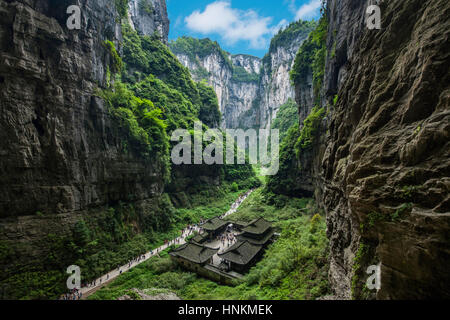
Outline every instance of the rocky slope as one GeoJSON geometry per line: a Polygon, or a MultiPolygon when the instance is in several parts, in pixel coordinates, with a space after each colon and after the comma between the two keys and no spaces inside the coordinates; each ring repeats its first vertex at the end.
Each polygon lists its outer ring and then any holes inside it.
{"type": "Polygon", "coordinates": [[[301,44],[307,37],[314,24],[300,21],[291,25],[273,38],[270,50],[263,59],[246,55],[232,55],[222,50],[218,44],[206,39],[199,40],[185,37],[171,43],[170,47],[180,60],[191,72],[197,81],[204,79],[214,88],[219,99],[219,103],[224,119],[223,126],[227,128],[265,128],[270,126],[271,121],[275,118],[280,106],[294,96],[294,90],[289,80],[289,72],[291,68],[296,54],[301,44]]]}
{"type": "MultiPolygon", "coordinates": [[[[327,114],[321,123],[320,133],[312,148],[299,158],[301,179],[309,180],[306,189],[314,188],[318,204],[322,204],[327,214],[328,234],[330,241],[330,281],[337,298],[413,299],[450,297],[449,284],[450,249],[449,245],[450,215],[449,183],[450,163],[450,120],[449,53],[450,7],[448,1],[385,1],[381,4],[382,30],[369,30],[365,24],[364,15],[369,1],[329,0],[327,10],[328,30],[326,59],[320,105],[326,108],[327,114]],[[367,266],[381,264],[381,290],[371,292],[365,287],[367,266]]],[[[300,110],[300,121],[304,120],[313,105],[312,74],[308,74],[308,82],[296,85],[296,95],[300,110]]]]}

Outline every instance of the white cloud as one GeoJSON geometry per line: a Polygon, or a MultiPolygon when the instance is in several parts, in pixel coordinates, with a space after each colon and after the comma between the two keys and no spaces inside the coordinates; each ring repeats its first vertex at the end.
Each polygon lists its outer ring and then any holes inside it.
{"type": "Polygon", "coordinates": [[[185,18],[186,25],[191,30],[203,34],[209,34],[214,33],[218,34],[231,45],[239,41],[248,41],[253,49],[260,49],[265,48],[269,40],[268,38],[277,32],[281,27],[286,25],[287,21],[283,20],[276,27],[271,27],[272,17],[261,17],[253,10],[242,10],[231,8],[231,1],[216,1],[206,6],[203,12],[199,10],[194,11],[191,15],[185,18]]]}
{"type": "Polygon", "coordinates": [[[309,20],[316,17],[320,11],[322,0],[312,0],[308,3],[303,5],[297,10],[296,15],[296,20],[302,19],[303,20],[309,20]]]}

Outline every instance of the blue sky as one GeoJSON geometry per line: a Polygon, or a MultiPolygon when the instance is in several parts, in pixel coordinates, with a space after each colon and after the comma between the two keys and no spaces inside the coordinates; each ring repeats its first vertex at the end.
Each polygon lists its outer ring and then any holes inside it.
{"type": "Polygon", "coordinates": [[[268,50],[272,36],[282,27],[298,19],[309,20],[319,18],[321,0],[167,0],[168,11],[171,22],[169,39],[174,39],[184,35],[200,38],[209,38],[218,42],[222,48],[234,54],[243,53],[262,57],[268,50]]]}

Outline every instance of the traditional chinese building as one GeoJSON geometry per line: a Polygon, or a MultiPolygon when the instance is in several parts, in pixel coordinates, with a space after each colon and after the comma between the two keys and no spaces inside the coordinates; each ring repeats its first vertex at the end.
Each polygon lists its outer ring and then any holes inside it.
{"type": "Polygon", "coordinates": [[[217,217],[211,219],[206,221],[203,225],[201,225],[202,229],[208,233],[208,236],[210,240],[214,239],[225,231],[230,222],[225,221],[217,217]]]}
{"type": "Polygon", "coordinates": [[[212,263],[212,259],[215,254],[219,251],[219,248],[215,249],[204,246],[195,242],[191,242],[183,245],[169,253],[172,259],[178,263],[186,268],[195,272],[199,271],[199,269],[204,267],[207,263],[208,264],[212,263]]]}
{"type": "Polygon", "coordinates": [[[253,244],[266,246],[272,239],[275,232],[272,227],[271,223],[262,218],[260,218],[252,221],[243,228],[242,229],[242,234],[237,236],[238,240],[243,242],[247,241],[253,244]]]}
{"type": "Polygon", "coordinates": [[[199,244],[202,244],[209,239],[209,234],[206,232],[205,232],[201,234],[198,234],[191,239],[192,242],[195,242],[199,244]]]}
{"type": "Polygon", "coordinates": [[[235,271],[239,273],[244,273],[250,269],[250,267],[254,265],[261,256],[263,252],[263,246],[259,245],[253,244],[247,241],[239,241],[224,252],[218,255],[224,262],[222,263],[228,266],[228,271],[235,271]]]}
{"type": "Polygon", "coordinates": [[[274,231],[271,223],[261,218],[253,220],[249,223],[237,222],[239,223],[228,222],[218,218],[214,218],[207,221],[202,227],[206,232],[195,236],[186,244],[181,246],[170,253],[171,258],[179,264],[189,270],[215,281],[225,284],[231,284],[235,278],[239,278],[251,268],[262,256],[267,246],[271,243],[274,236],[274,231]],[[220,248],[215,249],[213,246],[220,246],[215,239],[217,236],[223,234],[232,223],[233,227],[228,229],[238,230],[241,232],[237,237],[237,242],[222,253],[218,253],[220,248]]]}
{"type": "Polygon", "coordinates": [[[241,273],[247,272],[261,257],[266,247],[272,240],[274,236],[274,231],[270,222],[267,221],[261,218],[252,221],[242,228],[242,233],[237,236],[238,241],[223,253],[219,253],[218,256],[222,259],[224,264],[228,266],[228,271],[233,271],[241,273]]]}

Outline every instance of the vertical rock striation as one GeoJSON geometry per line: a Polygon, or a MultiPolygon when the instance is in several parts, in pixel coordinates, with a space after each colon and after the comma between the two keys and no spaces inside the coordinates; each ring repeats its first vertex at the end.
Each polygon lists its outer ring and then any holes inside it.
{"type": "Polygon", "coordinates": [[[263,58],[262,67],[260,89],[260,102],[259,106],[260,112],[260,122],[262,127],[269,128],[278,111],[280,106],[287,102],[289,98],[295,98],[295,92],[290,80],[290,71],[293,65],[295,57],[302,43],[306,40],[311,28],[307,28],[305,31],[294,34],[288,43],[284,44],[272,44],[269,53],[263,58]]]}
{"type": "Polygon", "coordinates": [[[167,11],[166,0],[129,0],[128,20],[130,25],[141,35],[153,35],[156,31],[161,37],[162,41],[166,44],[168,44],[168,39],[170,24],[167,11]]]}
{"type": "Polygon", "coordinates": [[[296,54],[302,42],[306,39],[314,24],[300,21],[291,25],[287,29],[282,31],[273,39],[268,54],[262,59],[247,55],[232,55],[222,50],[218,44],[206,39],[199,40],[186,37],[178,39],[169,45],[178,58],[191,72],[197,81],[204,79],[214,88],[219,99],[220,108],[224,117],[223,126],[227,128],[268,128],[276,115],[280,106],[287,102],[289,98],[294,98],[294,90],[289,79],[289,74],[296,54]]]}
{"type": "Polygon", "coordinates": [[[81,210],[91,206],[98,206],[109,202],[122,200],[134,190],[138,190],[139,198],[146,199],[161,188],[157,178],[157,170],[143,159],[123,156],[119,150],[120,142],[116,128],[109,118],[108,113],[102,101],[93,94],[97,84],[105,86],[106,70],[112,58],[103,44],[107,39],[119,42],[121,35],[120,25],[116,23],[116,11],[108,0],[82,3],[82,29],[70,31],[66,27],[66,6],[62,3],[58,5],[45,1],[33,1],[33,5],[27,1],[0,2],[2,30],[9,30],[1,34],[2,50],[0,56],[2,62],[0,67],[2,112],[1,119],[1,189],[0,213],[2,217],[34,214],[36,210],[53,214],[81,210]],[[25,193],[28,201],[22,201],[25,193]]]}
{"type": "MultiPolygon", "coordinates": [[[[328,0],[328,21],[327,56],[322,91],[322,106],[327,106],[328,114],[322,123],[321,135],[314,153],[301,166],[305,173],[313,176],[312,184],[315,189],[317,202],[323,205],[327,214],[328,234],[330,241],[330,281],[335,294],[341,298],[414,299],[449,297],[450,231],[450,108],[449,65],[450,4],[445,0],[429,1],[412,0],[404,1],[385,1],[380,4],[382,15],[382,30],[368,30],[364,17],[369,1],[328,0]],[[365,285],[368,276],[366,270],[368,265],[381,265],[381,290],[369,291],[365,285]]],[[[311,86],[296,87],[297,102],[307,110],[311,107],[311,86]]]]}
{"type": "Polygon", "coordinates": [[[158,162],[132,153],[124,153],[122,140],[126,139],[115,121],[111,117],[103,101],[95,95],[96,89],[106,87],[107,69],[113,62],[112,54],[105,44],[105,40],[113,41],[118,46],[122,37],[117,11],[110,0],[79,1],[82,14],[81,30],[69,30],[66,26],[68,1],[1,1],[0,6],[0,196],[0,241],[28,246],[15,261],[2,261],[1,266],[5,276],[14,269],[3,265],[13,263],[17,266],[45,257],[50,249],[42,240],[50,234],[61,236],[70,232],[81,213],[101,211],[106,206],[113,206],[122,201],[131,203],[144,215],[151,215],[151,211],[145,209],[163,191],[164,183],[158,162]]]}
{"type": "Polygon", "coordinates": [[[237,128],[241,119],[242,114],[249,111],[253,102],[257,97],[259,88],[258,83],[260,68],[260,59],[256,57],[245,55],[238,55],[234,56],[222,50],[217,42],[213,42],[208,39],[204,39],[200,40],[187,37],[183,37],[170,44],[171,49],[176,55],[181,63],[190,70],[194,80],[199,81],[206,80],[216,93],[223,118],[222,125],[227,128],[237,128]]]}

